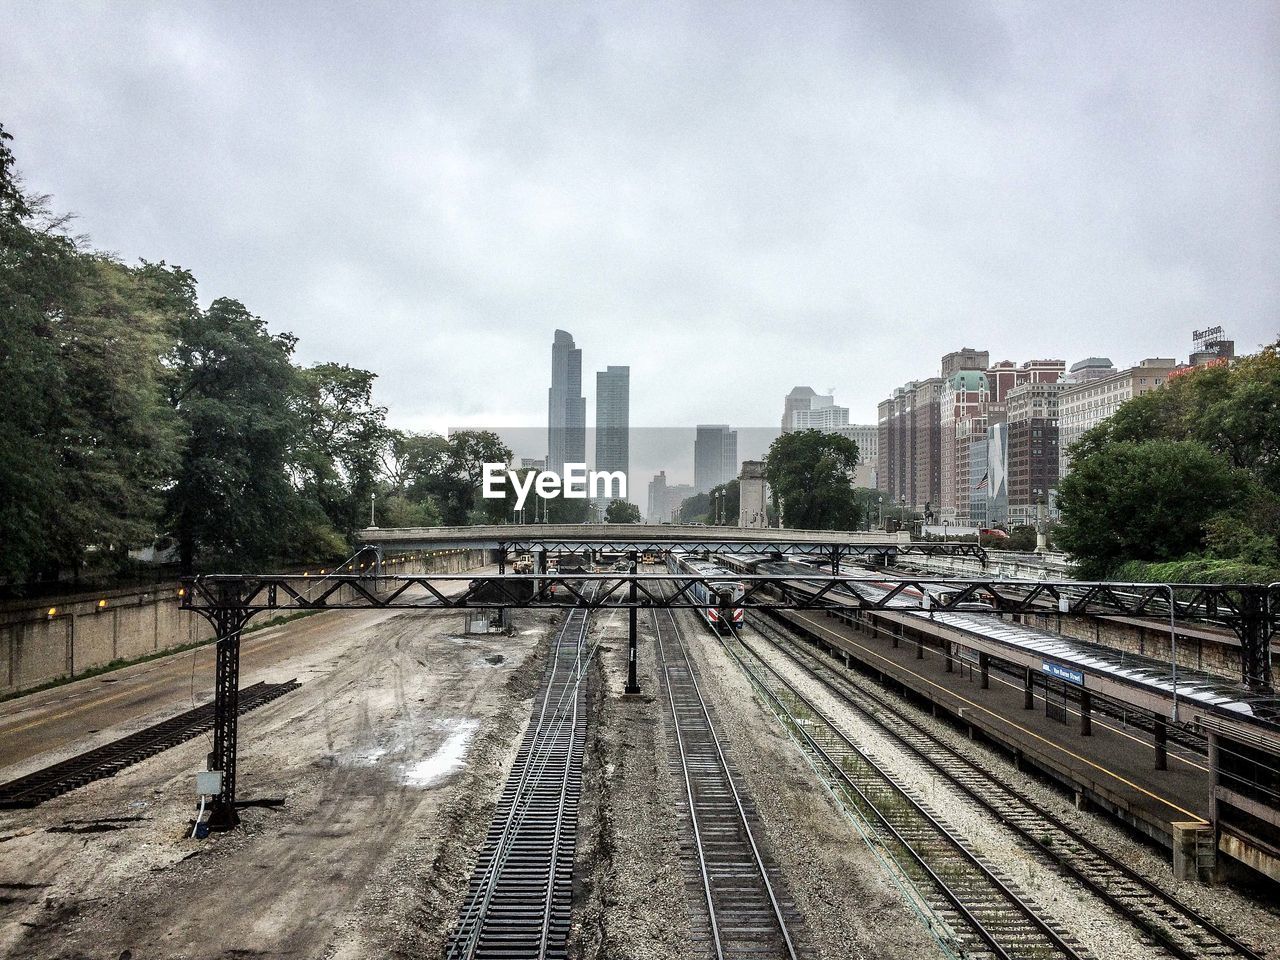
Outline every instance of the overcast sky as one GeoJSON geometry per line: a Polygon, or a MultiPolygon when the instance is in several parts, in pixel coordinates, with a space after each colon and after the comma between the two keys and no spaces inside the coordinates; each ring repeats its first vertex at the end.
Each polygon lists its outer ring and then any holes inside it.
{"type": "Polygon", "coordinates": [[[204,300],[229,295],[300,340],[300,359],[341,361],[379,372],[378,398],[404,428],[545,424],[552,330],[565,327],[582,347],[588,397],[598,368],[630,363],[633,425],[775,425],[791,386],[833,387],[856,421],[873,422],[876,402],[903,381],[935,374],[941,353],[964,345],[990,349],[994,359],[1187,356],[1192,328],[1221,324],[1248,350],[1280,330],[1280,2],[853,3],[551,4],[0,2],[0,115],[30,186],[79,216],[78,229],[127,260],[164,259],[194,271],[204,300]]]}

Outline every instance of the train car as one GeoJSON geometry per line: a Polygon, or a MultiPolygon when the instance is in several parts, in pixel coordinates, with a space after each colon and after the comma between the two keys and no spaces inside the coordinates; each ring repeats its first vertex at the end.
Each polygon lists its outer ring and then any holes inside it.
{"type": "Polygon", "coordinates": [[[740,607],[733,608],[728,623],[721,613],[722,609],[741,599],[744,593],[744,587],[742,583],[733,579],[730,571],[719,565],[687,554],[671,551],[668,555],[667,569],[671,573],[691,575],[706,578],[708,583],[695,583],[690,592],[697,603],[700,616],[718,633],[727,634],[735,627],[740,627],[744,621],[744,610],[740,607]]]}

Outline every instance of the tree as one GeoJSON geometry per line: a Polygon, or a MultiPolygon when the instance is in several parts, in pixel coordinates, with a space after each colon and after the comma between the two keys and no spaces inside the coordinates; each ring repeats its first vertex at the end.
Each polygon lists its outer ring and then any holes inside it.
{"type": "Polygon", "coordinates": [[[1034,525],[1017,525],[1010,531],[1010,535],[1003,548],[1012,551],[1029,552],[1034,550],[1037,544],[1037,533],[1034,525]]]}
{"type": "Polygon", "coordinates": [[[691,497],[685,498],[679,506],[677,513],[677,522],[682,523],[706,523],[711,509],[710,497],[709,493],[698,493],[691,497]]]}
{"type": "Polygon", "coordinates": [[[625,524],[637,523],[641,522],[641,515],[638,506],[628,501],[620,499],[614,499],[608,505],[605,511],[604,522],[608,523],[625,524]]]}
{"type": "Polygon", "coordinates": [[[381,464],[380,455],[387,441],[386,408],[372,404],[372,387],[377,374],[340,364],[324,363],[301,371],[297,410],[302,429],[302,441],[295,456],[302,492],[319,505],[336,529],[353,543],[355,531],[367,524],[369,502],[381,464]]]}
{"type": "Polygon", "coordinates": [[[1100,579],[1110,575],[1127,560],[1164,562],[1204,549],[1207,524],[1214,516],[1235,511],[1248,501],[1252,487],[1250,477],[1202,444],[1191,441],[1152,440],[1140,443],[1112,442],[1073,462],[1072,470],[1061,484],[1057,501],[1063,517],[1057,529],[1057,543],[1074,557],[1085,578],[1100,579]]]}
{"type": "Polygon", "coordinates": [[[73,297],[79,255],[74,241],[64,233],[65,222],[49,216],[45,199],[24,194],[8,142],[12,139],[0,123],[0,545],[0,575],[20,581],[55,564],[48,534],[64,501],[57,452],[57,424],[65,409],[63,373],[56,354],[55,324],[65,314],[73,297]]]}
{"type": "Polygon", "coordinates": [[[772,443],[766,458],[766,476],[775,505],[780,505],[785,526],[797,529],[856,529],[860,521],[859,505],[850,479],[860,457],[856,441],[840,435],[807,430],[783,434],[772,443]]]}
{"type": "Polygon", "coordinates": [[[171,348],[172,326],[165,296],[146,287],[156,272],[147,267],[136,271],[100,254],[81,256],[74,296],[54,328],[63,383],[63,405],[57,431],[62,503],[49,534],[61,564],[78,567],[91,546],[123,563],[129,547],[153,543],[157,537],[163,500],[162,488],[177,466],[179,441],[176,417],[166,398],[169,373],[160,360],[171,348]]]}
{"type": "Polygon", "coordinates": [[[1195,441],[1227,459],[1235,467],[1251,472],[1270,492],[1280,495],[1280,340],[1253,355],[1240,358],[1231,364],[1199,368],[1173,374],[1163,389],[1148,392],[1123,403],[1112,417],[1086,434],[1072,451],[1073,458],[1086,456],[1113,442],[1139,442],[1158,438],[1195,441]]]}
{"type": "Polygon", "coordinates": [[[709,495],[709,508],[706,522],[714,525],[737,526],[740,512],[740,487],[739,480],[735,478],[712,488],[709,495]]]}
{"type": "Polygon", "coordinates": [[[512,452],[496,434],[489,431],[457,431],[448,437],[432,434],[385,433],[380,443],[383,479],[392,479],[396,490],[416,504],[430,502],[443,523],[450,525],[473,523],[499,522],[510,517],[511,511],[502,499],[486,499],[481,496],[484,463],[509,464],[512,452]]]}
{"type": "Polygon", "coordinates": [[[290,362],[296,340],[289,334],[271,335],[264,322],[235,300],[219,298],[205,311],[193,309],[180,320],[177,343],[172,358],[171,402],[184,428],[186,442],[178,472],[170,490],[168,514],[184,572],[193,570],[196,564],[257,568],[280,556],[340,552],[344,547],[318,506],[307,507],[290,481],[291,455],[302,437],[295,401],[301,390],[298,371],[290,362]]]}

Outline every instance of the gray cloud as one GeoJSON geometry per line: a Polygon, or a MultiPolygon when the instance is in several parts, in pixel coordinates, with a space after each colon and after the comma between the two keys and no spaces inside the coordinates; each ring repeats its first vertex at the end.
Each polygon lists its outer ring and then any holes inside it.
{"type": "Polygon", "coordinates": [[[989,348],[998,358],[1186,355],[1190,328],[1222,322],[1245,348],[1275,337],[1280,293],[1280,15],[1271,3],[905,4],[880,3],[680,5],[307,4],[80,5],[0,2],[0,111],[31,184],[80,216],[80,228],[125,258],[167,259],[195,270],[205,297],[232,295],[300,338],[304,360],[337,359],[379,371],[379,396],[403,426],[542,422],[553,327],[574,331],[588,373],[611,363],[631,363],[634,422],[772,424],[791,385],[831,386],[863,421],[894,385],[933,371],[940,353],[964,344],[989,348]]]}

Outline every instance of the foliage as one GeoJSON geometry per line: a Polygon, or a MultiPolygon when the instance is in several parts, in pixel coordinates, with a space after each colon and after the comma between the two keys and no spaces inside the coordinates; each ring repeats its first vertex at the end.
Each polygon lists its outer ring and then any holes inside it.
{"type": "Polygon", "coordinates": [[[73,300],[54,328],[64,388],[58,435],[60,494],[64,502],[49,533],[60,564],[79,567],[89,546],[114,553],[121,562],[130,546],[154,542],[161,521],[162,489],[179,458],[178,421],[167,401],[168,372],[160,358],[169,352],[173,333],[162,305],[164,295],[149,286],[157,272],[145,268],[135,271],[105,256],[81,256],[73,300]]]}
{"type": "Polygon", "coordinates": [[[0,124],[0,545],[0,575],[18,579],[56,564],[49,537],[62,497],[56,441],[59,420],[65,410],[62,397],[63,373],[58,362],[55,328],[72,301],[78,256],[75,243],[61,230],[63,225],[49,217],[44,199],[25,196],[18,180],[14,158],[7,142],[12,139],[0,124]]]}
{"type": "Polygon", "coordinates": [[[1112,418],[1087,433],[1072,449],[1073,473],[1063,481],[1058,503],[1064,515],[1060,544],[1075,555],[1086,575],[1101,576],[1128,561],[1159,563],[1175,560],[1234,561],[1237,565],[1267,567],[1280,563],[1280,352],[1275,344],[1231,364],[1201,368],[1172,376],[1166,386],[1125,402],[1112,418]],[[1099,496],[1086,496],[1076,475],[1107,477],[1125,456],[1132,463],[1134,449],[1154,441],[1181,443],[1199,452],[1181,471],[1163,472],[1144,492],[1162,499],[1144,502],[1108,483],[1099,496]],[[1086,510],[1100,508],[1104,499],[1114,529],[1108,537],[1093,531],[1086,510]],[[1152,528],[1146,519],[1154,512],[1166,512],[1166,504],[1173,504],[1176,515],[1168,526],[1152,528]],[[1206,486],[1195,470],[1206,469],[1205,454],[1219,464],[1206,486]],[[1178,482],[1201,485],[1177,489],[1178,482]]]}
{"type": "Polygon", "coordinates": [[[1140,443],[1112,442],[1075,461],[1071,472],[1061,483],[1058,498],[1063,517],[1058,529],[1058,544],[1074,556],[1085,578],[1104,578],[1128,560],[1163,562],[1181,558],[1205,548],[1206,524],[1218,514],[1235,510],[1249,499],[1251,478],[1205,446],[1193,441],[1152,440],[1140,443]]]}
{"type": "Polygon", "coordinates": [[[838,435],[808,430],[783,434],[772,443],[766,458],[766,476],[775,505],[780,504],[784,525],[796,529],[857,529],[861,520],[859,504],[850,480],[859,458],[858,446],[852,439],[838,435]]]}
{"type": "Polygon", "coordinates": [[[385,409],[372,403],[373,373],[340,364],[323,363],[301,371],[297,410],[301,426],[301,440],[294,459],[303,494],[319,505],[335,528],[349,539],[367,523],[368,505],[381,464],[380,453],[389,439],[385,409]]]}
{"type": "Polygon", "coordinates": [[[1113,416],[1086,434],[1072,451],[1073,458],[1088,455],[1111,443],[1135,443],[1157,438],[1194,441],[1226,459],[1233,467],[1248,471],[1270,492],[1280,495],[1280,341],[1228,365],[1199,368],[1170,378],[1163,388],[1140,395],[1122,404],[1113,416]]]}
{"type": "Polygon", "coordinates": [[[1117,567],[1113,574],[1114,579],[1125,582],[1202,583],[1271,583],[1280,581],[1280,564],[1266,564],[1250,563],[1232,558],[1193,557],[1187,559],[1158,563],[1142,561],[1129,561],[1117,567]]]}
{"type": "Polygon", "coordinates": [[[295,341],[291,335],[271,335],[264,322],[236,301],[220,297],[204,312],[195,307],[193,284],[190,303],[179,317],[179,336],[172,358],[171,400],[188,438],[170,495],[171,528],[183,571],[194,569],[197,556],[205,563],[252,569],[284,555],[305,530],[313,533],[306,547],[333,550],[337,543],[324,528],[322,510],[301,501],[289,478],[290,455],[301,437],[292,399],[300,393],[299,371],[290,363],[295,341]]]}
{"type": "Polygon", "coordinates": [[[1037,542],[1037,533],[1034,525],[1022,524],[1014,526],[1009,532],[1009,538],[1003,543],[1003,548],[1011,551],[1030,552],[1036,548],[1037,542]]]}
{"type": "Polygon", "coordinates": [[[711,509],[710,493],[698,493],[691,497],[685,498],[681,503],[678,509],[676,518],[678,523],[706,523],[711,509]]]}
{"type": "Polygon", "coordinates": [[[628,524],[641,522],[641,514],[638,506],[626,500],[614,499],[608,505],[605,511],[604,519],[605,523],[628,524]]]}

